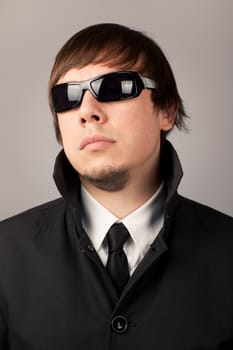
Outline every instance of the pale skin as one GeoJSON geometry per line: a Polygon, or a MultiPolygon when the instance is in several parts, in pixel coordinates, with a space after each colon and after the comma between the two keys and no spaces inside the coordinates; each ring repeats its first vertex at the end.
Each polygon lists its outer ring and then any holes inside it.
{"type": "MultiPolygon", "coordinates": [[[[121,220],[147,201],[157,190],[161,182],[159,168],[160,146],[160,130],[167,131],[173,128],[176,113],[156,109],[151,99],[151,91],[145,89],[138,97],[126,101],[106,102],[98,102],[89,91],[85,92],[81,105],[77,108],[63,113],[58,113],[58,121],[65,153],[70,162],[79,174],[83,185],[96,200],[121,220]],[[100,174],[104,171],[107,172],[112,169],[127,169],[129,176],[123,188],[109,191],[99,188],[86,180],[84,174],[100,174]],[[87,137],[101,138],[93,143],[87,137]]],[[[73,68],[60,78],[58,83],[87,80],[96,76],[123,69],[115,68],[102,64],[93,64],[80,68],[73,68]]]]}

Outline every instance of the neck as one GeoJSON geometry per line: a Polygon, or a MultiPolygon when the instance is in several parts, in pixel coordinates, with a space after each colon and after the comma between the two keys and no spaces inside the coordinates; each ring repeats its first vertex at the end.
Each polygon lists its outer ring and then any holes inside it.
{"type": "Polygon", "coordinates": [[[135,174],[130,173],[129,179],[126,186],[122,189],[118,191],[106,191],[94,186],[81,178],[81,182],[86,189],[96,200],[113,214],[120,219],[122,219],[141,206],[157,191],[161,183],[159,171],[154,170],[143,174],[139,176],[135,174]]]}

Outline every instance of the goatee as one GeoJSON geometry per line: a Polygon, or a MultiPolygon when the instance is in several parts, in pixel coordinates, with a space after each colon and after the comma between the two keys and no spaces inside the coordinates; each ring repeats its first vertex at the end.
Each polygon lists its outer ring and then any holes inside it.
{"type": "Polygon", "coordinates": [[[128,169],[117,169],[109,168],[111,169],[107,169],[100,171],[93,171],[91,174],[87,173],[80,175],[80,178],[88,182],[94,186],[105,191],[118,191],[123,189],[127,184],[129,177],[129,173],[128,169]]]}

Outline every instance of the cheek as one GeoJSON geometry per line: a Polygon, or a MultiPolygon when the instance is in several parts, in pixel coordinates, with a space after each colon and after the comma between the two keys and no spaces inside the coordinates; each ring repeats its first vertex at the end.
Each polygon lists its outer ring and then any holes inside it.
{"type": "Polygon", "coordinates": [[[75,134],[75,130],[77,130],[77,125],[75,125],[74,119],[67,115],[62,115],[58,116],[58,124],[62,139],[63,144],[70,143],[71,143],[72,140],[74,140],[75,134]]]}
{"type": "MultiPolygon", "coordinates": [[[[151,98],[147,91],[143,91],[143,93],[136,99],[129,100],[127,111],[123,114],[126,118],[125,127],[130,130],[131,134],[148,141],[148,143],[152,136],[153,140],[156,136],[160,135],[160,127],[159,118],[156,111],[154,110],[154,106],[152,103],[151,98]]],[[[121,126],[124,128],[124,125],[121,126]]]]}
{"type": "Polygon", "coordinates": [[[129,161],[135,163],[142,162],[149,157],[154,157],[158,154],[160,147],[160,130],[156,121],[152,120],[146,122],[140,121],[138,115],[138,120],[131,120],[127,127],[122,127],[124,134],[124,140],[126,143],[126,147],[122,151],[125,157],[129,158],[129,161]]]}
{"type": "MultiPolygon", "coordinates": [[[[150,111],[143,110],[141,113],[137,113],[134,117],[130,119],[128,125],[127,124],[128,133],[130,136],[130,138],[136,141],[137,139],[145,148],[147,144],[152,144],[156,142],[156,140],[160,138],[160,127],[158,117],[150,111]]],[[[124,127],[121,128],[124,129],[124,127]]]]}

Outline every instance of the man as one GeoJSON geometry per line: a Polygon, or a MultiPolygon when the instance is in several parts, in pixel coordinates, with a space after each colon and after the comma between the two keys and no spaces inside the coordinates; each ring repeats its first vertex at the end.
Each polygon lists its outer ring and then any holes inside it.
{"type": "Polygon", "coordinates": [[[0,223],[0,349],[28,350],[127,349],[191,350],[210,349],[233,349],[233,219],[214,210],[178,195],[177,188],[182,176],[182,170],[175,151],[165,136],[176,126],[180,128],[185,127],[186,114],[169,64],[159,47],[149,38],[139,32],[117,24],[99,24],[84,29],[73,36],[63,47],[57,55],[49,83],[49,97],[57,138],[63,148],[55,162],[54,179],[63,197],[0,223]]]}

